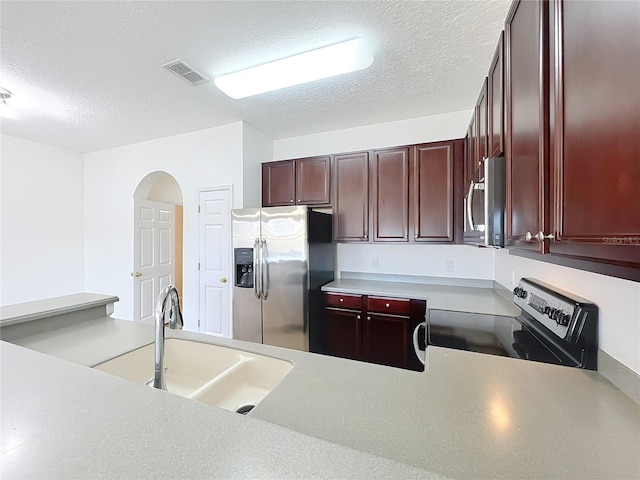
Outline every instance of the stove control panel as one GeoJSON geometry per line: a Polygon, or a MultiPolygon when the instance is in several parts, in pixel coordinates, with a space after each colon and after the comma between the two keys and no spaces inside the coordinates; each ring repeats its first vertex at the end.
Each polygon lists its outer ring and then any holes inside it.
{"type": "Polygon", "coordinates": [[[582,368],[597,370],[598,334],[598,307],[594,303],[553,286],[532,278],[522,278],[514,291],[514,302],[522,311],[518,319],[522,324],[530,326],[544,337],[549,342],[547,346],[554,349],[560,357],[565,356],[570,359],[568,364],[574,363],[582,368]]]}
{"type": "Polygon", "coordinates": [[[551,291],[548,285],[542,284],[529,279],[522,279],[519,284],[514,290],[514,303],[543,325],[554,334],[563,339],[567,338],[569,332],[576,307],[576,302],[562,294],[551,291]]]}

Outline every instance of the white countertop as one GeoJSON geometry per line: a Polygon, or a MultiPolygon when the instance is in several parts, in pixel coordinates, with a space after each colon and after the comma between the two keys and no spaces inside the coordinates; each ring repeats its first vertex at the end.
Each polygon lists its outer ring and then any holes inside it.
{"type": "Polygon", "coordinates": [[[5,327],[11,325],[32,321],[63,314],[114,303],[119,300],[118,296],[89,293],[77,293],[63,296],[10,305],[0,306],[0,326],[5,327]]]}
{"type": "Polygon", "coordinates": [[[511,302],[506,300],[491,288],[397,282],[354,279],[338,279],[323,286],[322,290],[326,292],[332,292],[364,295],[398,297],[427,300],[427,309],[447,310],[495,315],[516,316],[520,314],[520,309],[511,302]]]}
{"type": "Polygon", "coordinates": [[[2,367],[2,412],[1,427],[2,457],[0,472],[1,478],[56,478],[60,479],[83,478],[221,478],[225,479],[300,478],[381,478],[434,479],[443,477],[386,459],[333,444],[256,419],[230,412],[147,387],[133,384],[110,375],[3,342],[1,351],[2,367]]]}
{"type": "MultiPolygon", "coordinates": [[[[121,380],[93,370],[2,343],[2,477],[102,477],[349,478],[430,478],[432,473],[458,478],[640,478],[640,407],[596,372],[440,348],[428,347],[428,371],[421,373],[181,331],[167,331],[167,336],[234,347],[289,360],[296,367],[247,417],[121,380]]],[[[135,336],[141,345],[149,342],[144,330],[153,331],[152,326],[111,319],[100,319],[21,341],[30,347],[87,365],[107,359],[131,347],[135,336]]]]}

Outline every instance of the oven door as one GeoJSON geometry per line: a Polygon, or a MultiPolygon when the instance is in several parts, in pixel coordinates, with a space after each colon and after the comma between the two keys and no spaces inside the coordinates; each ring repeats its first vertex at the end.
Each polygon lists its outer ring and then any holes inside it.
{"type": "Polygon", "coordinates": [[[425,363],[427,346],[431,345],[435,346],[495,355],[520,358],[520,351],[514,347],[514,333],[521,330],[523,326],[512,317],[443,310],[427,310],[427,320],[416,327],[413,337],[414,350],[421,362],[425,363]]]}
{"type": "Polygon", "coordinates": [[[509,357],[520,358],[520,354],[514,346],[514,334],[523,328],[522,324],[512,317],[464,312],[437,310],[429,310],[426,338],[427,344],[436,346],[509,357]]]}
{"type": "Polygon", "coordinates": [[[486,228],[485,215],[485,186],[484,182],[475,183],[472,179],[470,183],[467,193],[464,199],[464,242],[467,243],[485,245],[485,232],[486,228]]]}

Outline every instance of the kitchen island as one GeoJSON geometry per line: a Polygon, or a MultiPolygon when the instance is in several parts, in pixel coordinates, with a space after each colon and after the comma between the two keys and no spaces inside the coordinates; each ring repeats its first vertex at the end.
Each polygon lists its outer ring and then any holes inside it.
{"type": "Polygon", "coordinates": [[[169,329],[166,336],[221,345],[288,360],[295,367],[269,395],[246,417],[130,382],[87,368],[131,349],[133,338],[140,346],[153,340],[153,327],[106,317],[15,340],[26,348],[2,342],[2,478],[73,477],[362,478],[634,478],[640,477],[640,407],[596,372],[452,350],[429,347],[426,372],[416,372],[169,329]]]}

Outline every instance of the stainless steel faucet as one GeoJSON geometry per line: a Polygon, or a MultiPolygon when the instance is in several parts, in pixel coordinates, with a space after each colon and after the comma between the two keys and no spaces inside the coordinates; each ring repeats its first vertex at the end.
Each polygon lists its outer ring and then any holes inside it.
{"type": "Polygon", "coordinates": [[[164,327],[167,314],[169,312],[169,326],[172,330],[183,326],[183,319],[180,309],[178,293],[174,285],[168,285],[162,289],[158,297],[156,306],[155,323],[155,370],[153,382],[153,387],[167,391],[165,380],[163,364],[164,358],[164,348],[165,336],[164,327]]]}

